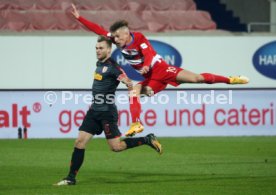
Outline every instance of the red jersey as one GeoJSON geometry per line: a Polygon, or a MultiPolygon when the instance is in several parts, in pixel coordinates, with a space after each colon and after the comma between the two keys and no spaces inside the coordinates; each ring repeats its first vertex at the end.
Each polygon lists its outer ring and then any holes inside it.
{"type": "MultiPolygon", "coordinates": [[[[149,42],[142,33],[138,32],[131,32],[132,39],[131,43],[130,43],[122,48],[118,48],[122,51],[121,52],[124,57],[132,67],[138,71],[144,66],[150,66],[152,67],[156,62],[161,60],[162,59],[160,55],[158,55],[149,42]]],[[[89,21],[82,17],[79,17],[79,21],[83,24],[90,30],[99,35],[107,36],[111,38],[113,41],[113,43],[115,43],[113,39],[112,38],[111,33],[107,31],[103,28],[97,24],[89,21]]]]}

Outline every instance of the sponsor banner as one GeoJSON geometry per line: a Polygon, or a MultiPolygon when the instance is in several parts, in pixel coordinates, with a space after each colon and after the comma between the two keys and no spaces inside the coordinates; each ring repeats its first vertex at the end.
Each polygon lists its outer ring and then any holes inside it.
{"type": "MultiPolygon", "coordinates": [[[[0,89],[28,89],[32,88],[41,89],[49,89],[53,88],[62,89],[87,89],[91,87],[92,80],[97,61],[95,47],[97,36],[59,36],[55,35],[47,36],[11,36],[0,36],[0,52],[6,55],[1,55],[0,62],[0,77],[4,82],[0,82],[0,89]]],[[[155,49],[164,59],[168,63],[196,73],[200,73],[209,72],[226,76],[237,75],[244,75],[250,78],[250,83],[246,85],[231,86],[231,88],[241,87],[252,88],[272,88],[276,86],[276,36],[272,35],[252,36],[232,36],[227,34],[227,36],[206,36],[203,34],[200,36],[179,36],[181,35],[167,36],[160,34],[156,35],[147,36],[155,49]]],[[[135,80],[141,80],[144,78],[131,68],[117,49],[113,45],[114,51],[112,55],[123,67],[129,76],[135,80]]],[[[205,84],[199,85],[185,84],[177,88],[224,88],[228,85],[222,84],[209,85],[205,84]]],[[[126,89],[125,85],[120,84],[119,88],[126,89]]],[[[169,85],[167,88],[175,88],[169,85]]]]}
{"type": "Polygon", "coordinates": [[[261,74],[266,77],[276,80],[276,41],[273,41],[262,46],[256,51],[253,57],[253,63],[256,70],[261,74]]]}
{"type": "MultiPolygon", "coordinates": [[[[141,99],[142,109],[141,120],[145,127],[144,132],[140,135],[145,135],[152,132],[159,136],[229,136],[276,135],[276,90],[191,90],[185,91],[180,90],[176,91],[165,91],[150,98],[146,97],[141,99]]],[[[21,91],[0,91],[0,97],[1,101],[0,108],[0,138],[17,138],[19,127],[27,127],[28,138],[72,138],[76,137],[78,133],[78,129],[92,100],[91,92],[87,91],[31,91],[27,92],[21,91]]],[[[116,95],[116,103],[118,108],[119,118],[118,124],[122,133],[125,133],[129,126],[131,121],[127,91],[118,91],[116,95]]]]}

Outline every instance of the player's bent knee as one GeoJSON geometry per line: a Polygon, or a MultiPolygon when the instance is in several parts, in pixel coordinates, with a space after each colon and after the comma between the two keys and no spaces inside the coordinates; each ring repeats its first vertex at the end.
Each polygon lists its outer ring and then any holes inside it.
{"type": "Polygon", "coordinates": [[[112,146],[111,151],[116,152],[121,152],[123,150],[121,148],[117,147],[113,147],[112,146]]]}
{"type": "Polygon", "coordinates": [[[115,144],[117,145],[111,145],[110,147],[111,151],[116,152],[120,152],[124,150],[124,148],[121,148],[123,147],[119,144],[115,144]]]}
{"type": "Polygon", "coordinates": [[[204,77],[201,75],[196,75],[195,78],[195,82],[198,83],[202,83],[204,81],[204,77]]]}
{"type": "Polygon", "coordinates": [[[204,78],[200,75],[197,74],[189,78],[190,79],[189,82],[194,83],[202,83],[204,80],[204,78]]]}
{"type": "Polygon", "coordinates": [[[143,88],[143,94],[149,97],[153,96],[154,94],[154,92],[151,87],[147,86],[143,88]]]}
{"type": "Polygon", "coordinates": [[[147,91],[146,95],[149,97],[153,96],[154,95],[154,91],[152,89],[151,91],[147,91]]]}
{"type": "Polygon", "coordinates": [[[198,83],[200,81],[196,78],[198,77],[195,77],[191,78],[189,82],[192,83],[198,83]]]}
{"type": "Polygon", "coordinates": [[[85,149],[86,143],[85,139],[79,138],[77,138],[75,142],[75,147],[81,149],[85,149]]]}
{"type": "Polygon", "coordinates": [[[179,72],[179,73],[176,78],[176,81],[180,83],[202,83],[204,81],[204,77],[202,75],[189,72],[182,70],[184,71],[179,72]]]}

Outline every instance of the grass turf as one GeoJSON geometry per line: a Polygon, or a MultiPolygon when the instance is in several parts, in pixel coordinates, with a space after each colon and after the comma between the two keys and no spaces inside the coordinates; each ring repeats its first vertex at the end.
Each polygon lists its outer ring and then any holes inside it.
{"type": "Polygon", "coordinates": [[[114,153],[110,151],[104,139],[94,139],[89,143],[85,155],[85,160],[77,178],[77,186],[66,186],[58,187],[52,185],[67,175],[74,140],[67,139],[0,140],[0,194],[79,194],[195,194],[276,194],[276,137],[208,137],[206,138],[161,138],[160,140],[164,148],[164,154],[160,156],[150,148],[145,146],[118,153],[114,153]]]}

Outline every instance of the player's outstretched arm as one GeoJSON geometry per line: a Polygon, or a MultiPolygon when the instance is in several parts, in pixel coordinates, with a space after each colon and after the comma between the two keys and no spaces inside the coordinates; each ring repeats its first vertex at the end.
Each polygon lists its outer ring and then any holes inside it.
{"type": "Polygon", "coordinates": [[[142,75],[148,73],[150,69],[150,67],[146,65],[144,66],[143,66],[141,70],[140,71],[140,72],[142,75]]]}
{"type": "Polygon", "coordinates": [[[142,34],[140,34],[140,40],[142,44],[140,44],[140,48],[144,58],[143,66],[141,70],[140,71],[141,74],[145,74],[149,72],[150,71],[150,67],[154,57],[156,54],[156,53],[152,46],[146,37],[142,34]]]}
{"type": "Polygon", "coordinates": [[[129,91],[133,90],[133,84],[132,80],[128,78],[126,74],[124,72],[120,74],[117,79],[118,80],[123,83],[127,86],[129,91]]]}
{"type": "Polygon", "coordinates": [[[127,87],[129,91],[133,90],[133,85],[132,80],[131,80],[127,77],[124,78],[120,81],[125,84],[127,87]]]}
{"type": "Polygon", "coordinates": [[[70,4],[72,5],[72,9],[73,9],[71,12],[73,16],[77,19],[79,19],[80,15],[77,9],[76,10],[76,6],[74,4],[70,4]]]}
{"type": "Polygon", "coordinates": [[[103,28],[99,25],[90,21],[89,21],[81,16],[80,16],[79,12],[74,4],[72,4],[72,10],[71,12],[74,17],[90,30],[95,33],[99,35],[101,35],[108,36],[108,32],[103,28]]]}

